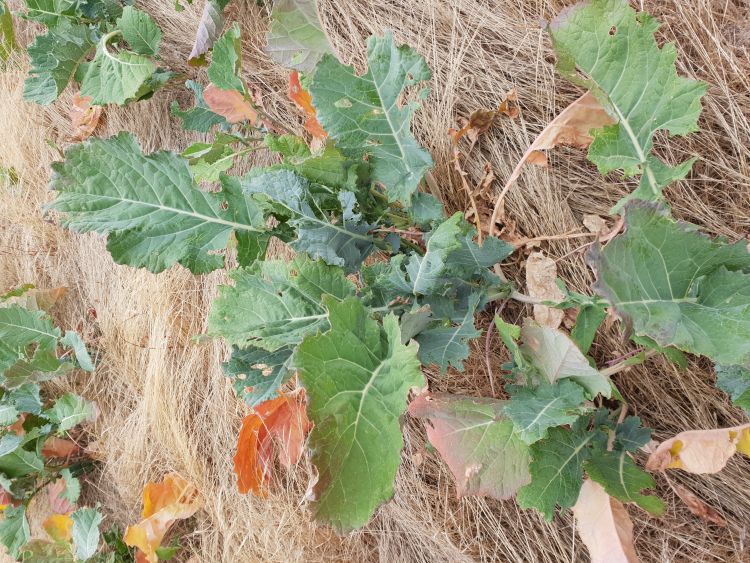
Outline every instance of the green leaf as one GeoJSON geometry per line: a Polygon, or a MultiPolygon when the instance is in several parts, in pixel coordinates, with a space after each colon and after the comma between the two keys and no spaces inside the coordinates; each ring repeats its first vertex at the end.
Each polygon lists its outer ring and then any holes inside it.
{"type": "Polygon", "coordinates": [[[423,192],[415,192],[412,197],[412,205],[408,210],[410,218],[418,225],[423,226],[428,226],[441,221],[445,218],[445,212],[443,204],[433,195],[423,192]]]}
{"type": "Polygon", "coordinates": [[[27,12],[24,16],[25,19],[36,21],[44,24],[51,28],[55,27],[65,22],[69,23],[76,19],[76,11],[80,0],[26,0],[27,12]]]}
{"type": "Polygon", "coordinates": [[[195,143],[186,148],[180,155],[189,160],[191,172],[197,181],[203,181],[216,182],[220,180],[221,173],[225,172],[233,166],[235,159],[240,153],[247,152],[253,148],[237,151],[231,146],[239,142],[237,136],[218,133],[211,143],[195,143]]]}
{"type": "Polygon", "coordinates": [[[550,24],[549,29],[558,58],[558,68],[563,75],[591,89],[607,111],[618,123],[592,132],[594,139],[589,149],[589,158],[604,173],[621,168],[626,174],[643,173],[638,191],[627,198],[661,199],[663,187],[673,180],[684,177],[693,161],[670,168],[651,154],[654,136],[660,130],[666,130],[672,135],[683,135],[697,130],[697,120],[701,110],[701,99],[707,88],[707,84],[678,76],[675,66],[677,52],[674,44],[668,43],[660,48],[653,36],[660,24],[646,13],[634,11],[626,0],[595,0],[578,4],[564,11],[550,24]]]}
{"type": "Polygon", "coordinates": [[[188,61],[191,66],[200,66],[206,63],[205,58],[206,53],[210,51],[214,43],[219,36],[224,25],[225,20],[224,15],[224,9],[230,0],[206,0],[201,19],[198,26],[194,43],[188,61]]]}
{"type": "Polygon", "coordinates": [[[479,294],[473,294],[471,298],[464,318],[457,323],[445,326],[441,323],[420,332],[415,338],[419,345],[419,358],[423,365],[437,364],[444,373],[450,365],[463,372],[463,361],[469,357],[470,352],[468,341],[480,337],[482,333],[474,327],[474,315],[478,306],[480,298],[479,294]]]}
{"type": "Polygon", "coordinates": [[[91,557],[96,553],[100,540],[100,534],[99,527],[103,519],[102,515],[97,508],[80,508],[71,514],[71,518],[73,521],[72,536],[75,553],[77,559],[85,560],[91,557]]]}
{"type": "Polygon", "coordinates": [[[0,457],[3,457],[7,455],[16,451],[21,445],[23,441],[21,437],[13,433],[8,433],[1,436],[0,439],[0,457]]]}
{"type": "Polygon", "coordinates": [[[258,262],[253,268],[231,272],[231,277],[235,282],[235,286],[221,286],[209,317],[209,335],[223,337],[230,343],[241,347],[254,346],[272,352],[300,343],[306,335],[325,330],[329,327],[328,312],[320,302],[323,295],[340,301],[355,294],[355,285],[346,278],[341,268],[326,265],[323,261],[313,261],[301,256],[291,263],[280,261],[258,262]]]}
{"type": "Polygon", "coordinates": [[[79,4],[77,8],[81,15],[91,20],[102,20],[113,24],[123,13],[123,6],[121,0],[79,0],[79,4]]]}
{"type": "Polygon", "coordinates": [[[42,409],[42,401],[40,395],[40,389],[38,385],[34,383],[27,383],[7,392],[9,398],[20,412],[35,414],[40,414],[42,409]]]}
{"type": "Polygon", "coordinates": [[[518,491],[517,501],[523,509],[535,508],[543,514],[546,520],[551,521],[557,504],[563,509],[571,507],[575,504],[583,481],[583,463],[591,456],[590,445],[599,434],[593,432],[589,432],[575,424],[572,431],[561,427],[549,428],[547,438],[530,445],[532,461],[529,467],[532,478],[532,482],[518,491]]]}
{"type": "Polygon", "coordinates": [[[571,338],[583,355],[588,353],[598,330],[607,315],[606,308],[602,305],[598,304],[592,305],[588,304],[581,307],[576,318],[576,322],[570,334],[571,338]]]}
{"type": "Polygon", "coordinates": [[[405,88],[429,79],[432,75],[422,56],[407,46],[396,47],[391,34],[387,33],[383,38],[371,37],[368,42],[368,73],[358,77],[352,66],[343,65],[330,55],[324,56],[317,66],[310,89],[318,120],[345,155],[358,159],[366,152],[372,167],[372,180],[385,185],[390,201],[398,200],[408,206],[424,174],[434,165],[430,154],[420,147],[409,128],[410,120],[418,105],[414,101],[400,107],[398,101],[405,88]]]}
{"type": "Polygon", "coordinates": [[[4,395],[0,401],[0,426],[10,426],[16,422],[20,413],[7,395],[4,395]]]}
{"type": "Polygon", "coordinates": [[[64,336],[60,341],[61,345],[72,348],[79,366],[84,370],[89,372],[93,372],[95,367],[83,341],[78,333],[74,331],[66,331],[64,336]]]}
{"type": "Polygon", "coordinates": [[[135,53],[142,55],[155,55],[158,53],[161,40],[161,31],[148,14],[131,6],[125,6],[121,15],[116,24],[121,31],[123,37],[135,53]]]}
{"type": "Polygon", "coordinates": [[[534,388],[511,385],[505,388],[512,399],[506,404],[504,413],[513,423],[520,438],[527,444],[532,444],[543,438],[549,428],[573,423],[586,410],[583,406],[584,398],[584,391],[582,387],[570,380],[560,379],[553,384],[543,383],[534,388]]]}
{"type": "Polygon", "coordinates": [[[143,154],[135,138],[126,131],[108,139],[93,139],[68,149],[65,162],[53,164],[54,175],[50,186],[59,192],[51,207],[68,214],[62,224],[75,231],[84,232],[92,231],[109,233],[107,246],[116,262],[160,272],[179,262],[195,273],[205,273],[223,266],[224,258],[212,251],[226,249],[231,233],[246,235],[244,245],[266,231],[265,219],[260,209],[247,197],[238,192],[239,186],[230,182],[225,183],[221,192],[210,193],[199,190],[190,174],[187,161],[172,152],[160,151],[147,156],[143,154]],[[225,201],[227,209],[222,208],[225,201]]]}
{"type": "Polygon", "coordinates": [[[310,72],[314,70],[316,65],[325,54],[333,52],[321,25],[315,0],[276,0],[273,5],[271,28],[267,38],[266,51],[274,61],[284,67],[298,70],[304,72],[310,72]]]}
{"type": "Polygon", "coordinates": [[[98,45],[95,58],[88,64],[81,85],[81,95],[92,97],[92,105],[105,105],[111,103],[123,105],[129,101],[143,96],[148,88],[147,82],[157,69],[156,63],[149,57],[125,50],[114,51],[110,45],[114,38],[121,34],[121,30],[115,30],[103,36],[98,45]]]}
{"type": "Polygon", "coordinates": [[[616,449],[631,452],[635,452],[647,444],[651,439],[651,430],[647,428],[642,428],[640,418],[636,416],[627,416],[624,421],[616,426],[614,445],[616,449]]]}
{"type": "Polygon", "coordinates": [[[372,226],[362,222],[361,215],[354,212],[356,201],[355,195],[351,192],[339,192],[337,196],[341,209],[340,217],[332,217],[330,213],[322,209],[317,201],[311,195],[311,185],[306,179],[289,170],[280,169],[257,174],[251,173],[242,180],[243,192],[248,195],[264,195],[271,199],[275,210],[288,216],[290,225],[297,229],[297,239],[290,244],[295,250],[309,254],[313,258],[322,258],[326,263],[343,267],[348,271],[354,271],[375,248],[373,237],[368,234],[372,226]]]}
{"type": "Polygon", "coordinates": [[[662,500],[655,496],[641,494],[641,490],[655,487],[655,482],[649,474],[637,467],[631,458],[623,451],[598,451],[584,463],[584,467],[589,477],[603,486],[608,494],[623,502],[634,502],[647,511],[657,516],[664,512],[665,506],[662,500]]]}
{"type": "Polygon", "coordinates": [[[4,1],[0,1],[0,61],[4,62],[7,61],[13,51],[19,48],[15,39],[15,34],[13,20],[10,12],[4,1]]]}
{"type": "Polygon", "coordinates": [[[407,394],[412,387],[423,387],[425,382],[419,368],[415,344],[403,345],[396,317],[391,314],[384,318],[382,327],[368,316],[367,311],[357,298],[349,298],[341,302],[327,296],[324,301],[330,316],[331,329],[323,335],[308,336],[298,348],[295,358],[301,380],[308,394],[308,414],[315,426],[310,436],[311,459],[320,475],[314,489],[315,498],[313,509],[317,518],[341,530],[352,529],[364,525],[379,505],[392,497],[394,480],[400,461],[403,442],[399,419],[406,408],[407,394]]]}
{"type": "Polygon", "coordinates": [[[68,430],[87,420],[92,419],[95,413],[93,404],[81,397],[70,393],[66,393],[57,399],[54,405],[45,411],[45,415],[50,421],[58,426],[58,431],[61,432],[68,430]]]}
{"type": "Polygon", "coordinates": [[[11,434],[6,434],[0,440],[0,472],[12,479],[29,475],[41,473],[44,469],[44,461],[38,453],[29,451],[23,448],[23,440],[18,437],[11,434]]]}
{"type": "Polygon", "coordinates": [[[68,501],[72,504],[75,504],[78,500],[81,491],[81,487],[79,479],[73,476],[69,468],[65,468],[60,473],[65,483],[65,489],[60,496],[68,501]]]}
{"type": "Polygon", "coordinates": [[[244,349],[233,346],[231,359],[223,365],[224,373],[231,379],[237,396],[244,401],[247,405],[252,407],[277,396],[278,390],[293,374],[290,367],[293,348],[289,347],[279,349],[272,352],[252,346],[244,349]]]}
{"type": "Polygon", "coordinates": [[[750,370],[741,366],[726,366],[718,364],[715,366],[716,376],[716,387],[728,394],[731,397],[733,404],[743,409],[750,415],[750,370]]]}
{"type": "Polygon", "coordinates": [[[32,344],[36,345],[34,355],[41,356],[46,353],[53,354],[61,331],[55,327],[43,311],[31,311],[13,304],[12,306],[0,308],[0,372],[4,371],[26,357],[29,349],[32,344]]]}
{"type": "Polygon", "coordinates": [[[49,30],[47,34],[38,36],[28,50],[31,63],[29,75],[24,84],[24,99],[38,104],[47,105],[56,99],[74,76],[79,66],[84,60],[94,47],[89,29],[85,26],[73,24],[64,19],[57,27],[49,30]]]}
{"type": "Polygon", "coordinates": [[[532,322],[526,322],[521,330],[522,350],[529,360],[546,378],[550,384],[561,379],[568,378],[585,389],[591,398],[601,393],[604,397],[609,397],[611,393],[611,385],[608,379],[592,366],[570,338],[562,331],[548,327],[540,326],[532,322]]]}
{"type": "Polygon", "coordinates": [[[19,555],[20,549],[23,545],[27,543],[30,537],[30,530],[28,521],[26,517],[26,507],[23,505],[16,507],[8,507],[3,512],[3,518],[0,522],[0,542],[7,547],[9,554],[15,558],[19,555]]]}
{"type": "Polygon", "coordinates": [[[221,89],[228,90],[236,90],[244,94],[245,89],[242,81],[239,76],[241,71],[241,54],[240,31],[238,24],[234,23],[214,44],[211,64],[208,69],[208,77],[212,84],[221,89]]]}
{"type": "Polygon", "coordinates": [[[455,476],[458,495],[488,496],[501,500],[509,498],[521,487],[529,483],[530,479],[528,467],[530,461],[528,448],[514,433],[513,423],[503,415],[507,402],[484,398],[463,397],[458,395],[425,393],[419,396],[409,404],[409,414],[424,421],[430,443],[436,448],[455,476]]]}
{"type": "Polygon", "coordinates": [[[631,203],[626,208],[626,232],[616,237],[603,249],[598,249],[591,253],[589,260],[598,277],[594,290],[609,301],[618,313],[637,335],[652,338],[660,347],[673,346],[686,352],[705,355],[722,364],[750,366],[750,276],[742,271],[750,271],[750,257],[744,241],[730,245],[719,239],[713,240],[699,233],[695,225],[674,221],[665,209],[652,204],[631,203]]]}
{"type": "Polygon", "coordinates": [[[186,130],[206,133],[216,124],[228,129],[229,125],[225,118],[211,111],[207,106],[203,97],[204,87],[193,80],[187,80],[184,86],[193,91],[195,98],[195,107],[188,110],[181,110],[177,101],[173,101],[170,108],[172,114],[178,117],[182,120],[182,128],[186,130]]]}

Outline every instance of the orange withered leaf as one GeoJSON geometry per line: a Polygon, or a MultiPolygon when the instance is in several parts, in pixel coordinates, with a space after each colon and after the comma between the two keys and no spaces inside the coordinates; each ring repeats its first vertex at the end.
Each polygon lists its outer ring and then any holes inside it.
{"type": "Polygon", "coordinates": [[[81,96],[79,92],[76,92],[73,97],[72,104],[70,110],[70,118],[73,129],[72,141],[82,141],[90,137],[94,132],[97,127],[103,111],[103,107],[91,105],[92,98],[88,96],[81,96]]]}
{"type": "Polygon", "coordinates": [[[257,119],[257,113],[252,106],[239,91],[233,90],[224,90],[210,84],[204,91],[204,100],[211,111],[223,117],[230,123],[238,123],[244,121],[249,121],[252,125],[257,119]]]}
{"type": "Polygon", "coordinates": [[[263,482],[269,478],[274,449],[274,443],[278,443],[278,454],[280,462],[286,467],[296,463],[302,454],[305,437],[312,427],[305,410],[304,391],[293,395],[283,395],[264,402],[256,406],[253,413],[244,418],[238,441],[237,450],[234,460],[235,473],[237,474],[239,491],[244,494],[250,491],[256,494],[261,494],[263,482]]]}
{"type": "Polygon", "coordinates": [[[69,542],[72,537],[72,533],[73,521],[68,514],[53,514],[42,523],[43,527],[51,538],[56,541],[69,542]]]}
{"type": "Polygon", "coordinates": [[[298,71],[291,71],[289,79],[289,85],[288,96],[299,108],[303,110],[306,116],[304,127],[314,138],[323,139],[327,137],[327,134],[317,119],[317,113],[315,108],[312,103],[312,97],[310,93],[301,87],[298,71]]]}

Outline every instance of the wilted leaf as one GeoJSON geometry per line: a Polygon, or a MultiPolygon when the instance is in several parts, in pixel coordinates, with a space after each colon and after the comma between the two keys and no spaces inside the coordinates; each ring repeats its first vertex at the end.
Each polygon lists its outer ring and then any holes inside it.
{"type": "Polygon", "coordinates": [[[219,125],[223,127],[228,127],[229,125],[224,118],[210,110],[207,106],[203,97],[204,90],[202,85],[192,80],[187,80],[184,86],[193,91],[195,99],[195,106],[187,110],[181,110],[177,101],[173,101],[170,107],[171,113],[182,120],[182,128],[186,130],[196,131],[206,133],[215,125],[219,125]]]}
{"type": "Polygon", "coordinates": [[[204,91],[203,96],[206,104],[211,111],[223,117],[230,123],[238,123],[244,121],[248,121],[253,125],[257,119],[257,114],[250,103],[246,100],[242,93],[236,90],[223,90],[211,84],[204,91]]]}
{"type": "Polygon", "coordinates": [[[722,429],[685,431],[661,443],[655,451],[650,455],[646,466],[648,470],[653,471],[677,468],[691,473],[702,474],[716,473],[722,470],[733,455],[738,451],[750,457],[750,423],[740,426],[722,429]]]}
{"type": "Polygon", "coordinates": [[[722,527],[727,527],[727,522],[717,510],[707,504],[691,491],[679,483],[670,483],[671,488],[693,514],[706,521],[722,527]]]}
{"type": "Polygon", "coordinates": [[[73,97],[70,113],[70,117],[73,130],[72,141],[83,141],[93,134],[97,126],[103,110],[102,106],[91,106],[91,97],[82,97],[79,92],[76,92],[73,97]]]}
{"type": "Polygon", "coordinates": [[[312,95],[306,90],[302,88],[299,78],[299,73],[295,70],[290,73],[288,96],[298,107],[304,111],[306,117],[304,123],[304,127],[315,139],[325,139],[327,134],[318,121],[316,110],[312,103],[312,95]]]}
{"type": "MultiPolygon", "coordinates": [[[[535,299],[557,303],[565,299],[565,293],[556,285],[557,275],[557,268],[556,263],[553,259],[546,257],[540,252],[535,252],[530,255],[526,262],[526,282],[529,295],[535,299]]],[[[534,304],[533,308],[535,321],[540,325],[552,328],[559,328],[565,313],[562,309],[556,309],[540,304],[534,304]]]]}
{"type": "Polygon", "coordinates": [[[148,482],[143,491],[143,519],[140,523],[128,527],[124,536],[125,543],[140,550],[138,557],[150,563],[157,563],[158,558],[155,551],[160,545],[169,529],[176,520],[189,518],[199,510],[202,504],[196,488],[176,473],[166,474],[161,483],[148,482]]]}
{"type": "Polygon", "coordinates": [[[254,412],[244,418],[238,440],[234,463],[235,472],[238,478],[238,489],[243,494],[251,491],[256,494],[260,494],[263,485],[270,477],[275,443],[278,448],[280,461],[285,467],[289,467],[297,462],[302,454],[305,438],[311,426],[305,410],[305,396],[303,391],[294,395],[283,395],[261,403],[254,408],[254,412]]]}
{"type": "Polygon", "coordinates": [[[219,36],[224,25],[224,9],[231,0],[205,0],[204,9],[198,27],[194,43],[188,61],[189,65],[198,66],[205,64],[205,54],[212,49],[214,43],[219,36]]]}
{"type": "Polygon", "coordinates": [[[267,38],[266,52],[281,66],[305,72],[312,72],[323,55],[332,51],[319,19],[315,0],[274,0],[271,18],[271,28],[267,38]]]}
{"type": "Polygon", "coordinates": [[[455,477],[458,496],[489,496],[500,500],[509,498],[522,486],[530,482],[530,477],[528,469],[529,455],[527,446],[515,436],[512,422],[503,416],[503,409],[508,402],[482,398],[463,397],[458,395],[425,393],[414,399],[409,406],[410,415],[424,420],[429,441],[438,451],[455,477]]]}
{"type": "Polygon", "coordinates": [[[72,538],[73,519],[67,514],[53,514],[42,523],[45,530],[52,539],[56,541],[69,542],[72,538]]]}
{"type": "Polygon", "coordinates": [[[588,550],[592,563],[635,563],[639,561],[635,550],[633,534],[633,524],[623,504],[609,496],[599,484],[587,479],[583,484],[577,502],[572,508],[575,518],[577,531],[588,550]]]}

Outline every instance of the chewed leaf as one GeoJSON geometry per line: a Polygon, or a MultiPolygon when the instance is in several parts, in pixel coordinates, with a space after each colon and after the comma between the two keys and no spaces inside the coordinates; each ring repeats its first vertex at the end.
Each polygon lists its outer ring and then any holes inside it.
{"type": "Polygon", "coordinates": [[[483,398],[476,398],[454,395],[425,393],[414,399],[409,406],[409,415],[424,420],[430,443],[436,448],[456,479],[458,495],[489,496],[500,500],[509,498],[521,487],[530,481],[528,466],[530,460],[527,446],[514,435],[513,423],[502,415],[507,402],[483,398]]]}
{"type": "Polygon", "coordinates": [[[326,54],[332,51],[319,19],[315,0],[276,0],[273,5],[271,28],[267,40],[266,52],[270,55],[272,59],[282,66],[300,71],[307,72],[313,71],[319,60],[326,54]]]}
{"type": "Polygon", "coordinates": [[[293,347],[287,347],[271,352],[258,347],[251,346],[244,348],[234,347],[229,361],[223,365],[225,375],[231,379],[237,396],[245,401],[247,405],[252,407],[277,396],[279,388],[294,374],[290,369],[293,347]]]}
{"type": "Polygon", "coordinates": [[[594,140],[589,149],[589,158],[604,173],[621,168],[626,174],[642,173],[641,183],[637,191],[629,198],[660,199],[663,188],[670,182],[688,173],[691,160],[672,169],[652,155],[654,134],[665,129],[672,135],[683,135],[697,130],[697,120],[701,110],[701,98],[707,88],[706,84],[679,76],[675,67],[677,53],[674,44],[668,43],[660,48],[653,36],[659,26],[656,20],[644,12],[636,13],[626,0],[595,0],[580,3],[561,12],[548,28],[558,55],[558,68],[566,76],[590,88],[616,123],[593,131],[594,140]],[[584,74],[583,80],[576,73],[577,69],[584,74]]]}
{"type": "Polygon", "coordinates": [[[652,471],[677,468],[682,469],[691,473],[706,474],[716,473],[722,470],[733,455],[738,452],[750,457],[750,423],[735,427],[710,430],[695,430],[683,432],[661,443],[648,459],[647,468],[652,471]]]}
{"type": "Polygon", "coordinates": [[[398,200],[408,206],[423,176],[434,165],[430,154],[420,147],[409,128],[411,118],[417,106],[413,102],[400,107],[399,99],[405,88],[427,80],[432,76],[422,56],[407,46],[396,47],[392,36],[389,32],[383,38],[371,37],[368,42],[368,57],[369,71],[358,77],[353,67],[344,65],[331,56],[325,56],[317,66],[310,89],[319,120],[323,127],[336,142],[339,149],[349,156],[360,157],[366,153],[372,166],[372,179],[384,185],[391,201],[398,200]]]}

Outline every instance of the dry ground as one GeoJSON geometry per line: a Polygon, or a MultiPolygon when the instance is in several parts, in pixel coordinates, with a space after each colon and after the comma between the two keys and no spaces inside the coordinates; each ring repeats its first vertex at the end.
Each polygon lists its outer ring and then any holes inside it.
{"type": "MultiPolygon", "coordinates": [[[[182,531],[189,552],[204,562],[265,561],[587,561],[568,515],[546,524],[536,514],[520,512],[513,502],[456,498],[452,479],[443,464],[424,451],[424,434],[416,423],[406,423],[407,444],[393,502],[383,507],[368,527],[342,538],[313,523],[301,502],[310,470],[305,463],[278,479],[267,499],[238,495],[230,462],[243,409],[219,369],[227,351],[220,342],[195,344],[191,336],[203,332],[209,304],[223,273],[195,277],[179,267],[158,275],[114,265],[100,236],[74,236],[42,217],[41,206],[51,198],[47,188],[50,163],[59,157],[54,145],[65,146],[70,132],[66,109],[71,92],[47,109],[27,104],[20,99],[27,60],[21,55],[0,78],[0,165],[17,169],[21,182],[0,190],[0,289],[29,282],[42,286],[67,286],[72,290],[58,311],[58,320],[67,328],[79,328],[98,355],[99,370],[74,382],[76,389],[99,404],[103,414],[93,431],[106,457],[100,473],[92,481],[88,500],[102,502],[111,521],[126,523],[138,519],[142,485],[168,471],[179,471],[201,489],[207,505],[182,531]]],[[[325,26],[341,58],[362,67],[366,37],[387,28],[425,55],[434,72],[430,96],[416,120],[416,135],[434,154],[439,195],[450,210],[467,209],[467,201],[450,164],[448,128],[477,108],[496,106],[505,91],[517,88],[523,116],[498,123],[482,140],[467,163],[475,180],[489,161],[501,184],[538,131],[581,92],[555,76],[548,40],[538,25],[540,18],[551,18],[565,2],[536,0],[324,0],[319,3],[325,26]]],[[[709,82],[700,132],[684,140],[670,140],[663,154],[673,162],[695,153],[702,156],[689,179],[667,190],[676,214],[733,240],[746,236],[750,222],[750,28],[750,4],[742,0],[647,0],[642,4],[664,22],[659,39],[677,41],[681,72],[709,82]]],[[[747,532],[750,519],[750,463],[736,458],[719,476],[697,478],[677,473],[673,476],[722,512],[731,525],[723,530],[692,517],[659,477],[660,492],[670,505],[666,516],[656,520],[633,508],[638,550],[644,561],[750,561],[747,532]]],[[[524,236],[556,235],[580,228],[584,213],[603,214],[628,189],[616,176],[603,180],[578,151],[561,150],[552,156],[549,169],[528,169],[508,195],[506,209],[524,236]]],[[[632,407],[661,439],[686,428],[734,425],[745,419],[714,386],[710,364],[696,359],[685,372],[654,359],[616,378],[632,407]]],[[[157,94],[155,99],[123,109],[110,108],[98,135],[107,136],[123,129],[134,131],[148,151],[158,148],[181,149],[192,141],[168,112],[170,100],[190,101],[179,83],[157,94]]],[[[262,90],[266,107],[286,120],[299,120],[284,96],[286,75],[261,52],[267,20],[254,2],[236,0],[229,11],[240,22],[245,38],[245,76],[262,90]]],[[[177,14],[173,0],[136,1],[154,16],[164,31],[163,55],[168,65],[202,79],[203,74],[185,66],[202,1],[177,14]]],[[[491,394],[482,342],[466,372],[431,376],[432,388],[475,394],[491,394]]],[[[543,243],[543,251],[560,260],[561,275],[573,289],[585,290],[592,280],[575,239],[543,243]]],[[[603,363],[629,349],[614,329],[598,338],[592,353],[603,363]]],[[[496,340],[491,341],[491,358],[495,366],[506,356],[496,340]]],[[[503,315],[514,322],[529,311],[510,308],[503,315]]],[[[19,23],[21,39],[28,42],[36,30],[19,23]]],[[[478,319],[486,328],[490,316],[478,319]]]]}

